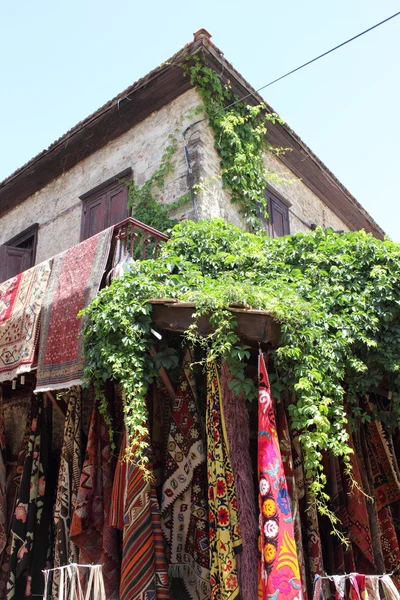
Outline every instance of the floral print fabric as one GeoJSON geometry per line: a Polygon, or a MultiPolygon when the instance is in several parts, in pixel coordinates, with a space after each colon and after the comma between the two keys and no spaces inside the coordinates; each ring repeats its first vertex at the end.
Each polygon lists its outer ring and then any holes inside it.
{"type": "Polygon", "coordinates": [[[259,355],[259,393],[258,416],[258,463],[259,485],[260,529],[259,586],[259,598],[263,600],[275,600],[282,597],[286,600],[291,600],[301,596],[300,570],[297,556],[290,500],[279,445],[272,398],[266,366],[262,354],[259,355]]]}
{"type": "Polygon", "coordinates": [[[239,526],[236,495],[225,426],[220,385],[217,368],[214,362],[208,362],[207,369],[207,397],[206,420],[208,485],[209,495],[209,524],[211,600],[232,600],[240,596],[236,561],[235,554],[240,552],[242,543],[239,526]]]}

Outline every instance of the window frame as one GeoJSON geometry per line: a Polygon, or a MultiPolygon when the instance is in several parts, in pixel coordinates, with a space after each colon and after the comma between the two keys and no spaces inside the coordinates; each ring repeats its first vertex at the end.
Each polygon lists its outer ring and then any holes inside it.
{"type": "Polygon", "coordinates": [[[22,244],[32,238],[32,245],[30,249],[31,253],[31,267],[35,265],[39,226],[38,222],[33,224],[18,234],[9,239],[2,245],[18,248],[23,248],[22,244]]]}
{"type": "MultiPolygon", "coordinates": [[[[79,197],[82,202],[81,227],[80,232],[80,241],[83,241],[89,237],[88,232],[88,221],[86,217],[87,211],[91,204],[95,204],[104,194],[114,192],[118,190],[118,188],[124,189],[126,181],[132,180],[133,176],[132,168],[129,167],[93,188],[79,197]]],[[[111,218],[109,212],[109,206],[106,206],[106,223],[105,228],[115,224],[110,222],[111,218]]],[[[125,218],[130,216],[128,207],[127,206],[125,218]]]]}
{"type": "Polygon", "coordinates": [[[266,218],[261,215],[261,210],[259,217],[262,224],[267,231],[269,236],[274,238],[279,236],[274,236],[273,221],[273,203],[277,210],[283,214],[286,221],[286,229],[284,225],[284,231],[283,236],[290,234],[290,228],[289,209],[291,206],[291,202],[274,189],[271,185],[266,184],[265,194],[267,201],[267,206],[268,218],[266,218]]]}

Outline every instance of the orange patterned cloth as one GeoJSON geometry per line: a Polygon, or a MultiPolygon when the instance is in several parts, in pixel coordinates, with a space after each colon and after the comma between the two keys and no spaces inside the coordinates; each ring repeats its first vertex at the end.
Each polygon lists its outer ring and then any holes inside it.
{"type": "Polygon", "coordinates": [[[301,590],[300,569],[297,555],[290,499],[279,445],[272,398],[267,371],[263,355],[259,354],[259,393],[258,416],[258,464],[259,486],[260,526],[259,584],[259,598],[263,600],[273,600],[280,599],[291,600],[301,597],[301,590]]]}

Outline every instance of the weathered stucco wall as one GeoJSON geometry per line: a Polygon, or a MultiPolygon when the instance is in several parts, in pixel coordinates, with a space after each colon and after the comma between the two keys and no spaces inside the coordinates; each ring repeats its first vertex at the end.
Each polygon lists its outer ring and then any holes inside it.
{"type": "MultiPolygon", "coordinates": [[[[80,241],[82,206],[81,196],[129,167],[137,184],[142,185],[159,166],[163,153],[170,142],[168,137],[173,134],[178,142],[178,149],[173,158],[174,168],[172,173],[167,177],[164,190],[160,193],[160,202],[172,203],[189,192],[188,165],[192,170],[197,189],[194,199],[195,207],[190,199],[173,215],[178,218],[208,218],[219,217],[245,227],[237,207],[231,204],[227,191],[222,188],[219,158],[214,146],[213,134],[206,121],[192,111],[202,102],[195,90],[190,90],[83,161],[2,217],[0,221],[0,245],[34,223],[39,223],[39,228],[36,261],[39,262],[68,248],[80,241]],[[188,162],[185,156],[184,147],[186,143],[188,153],[188,162]]],[[[290,204],[290,229],[292,233],[309,230],[312,223],[337,229],[347,229],[343,222],[306,186],[300,180],[290,183],[271,184],[290,204]]],[[[272,171],[291,177],[290,171],[274,156],[265,156],[265,165],[272,171]]]]}
{"type": "MultiPolygon", "coordinates": [[[[129,167],[132,168],[134,180],[139,184],[143,184],[158,167],[165,149],[169,143],[168,135],[176,135],[178,142],[178,150],[173,159],[175,171],[167,177],[165,189],[160,201],[173,202],[188,191],[187,168],[183,149],[184,143],[182,133],[189,123],[198,119],[189,111],[200,104],[200,98],[195,90],[190,90],[165,107],[98,151],[52,182],[5,215],[0,219],[0,245],[34,223],[39,223],[38,241],[36,261],[40,262],[51,256],[63,251],[80,241],[82,206],[80,196],[129,167]]],[[[193,217],[192,207],[190,202],[179,210],[179,216],[183,218],[193,217]]],[[[191,158],[193,167],[198,169],[197,161],[198,157],[194,147],[191,158]]]]}
{"type": "MultiPolygon", "coordinates": [[[[290,170],[275,156],[269,153],[264,158],[265,165],[269,171],[280,176],[281,182],[270,181],[270,186],[276,190],[289,204],[290,233],[309,231],[312,224],[327,227],[331,227],[336,230],[348,230],[348,226],[343,222],[300,180],[294,177],[290,170]]],[[[201,218],[221,217],[243,227],[244,223],[237,206],[230,202],[228,192],[222,188],[221,179],[221,173],[218,155],[214,147],[214,140],[212,130],[208,128],[202,133],[203,141],[201,152],[202,170],[201,190],[198,195],[201,218]]]]}

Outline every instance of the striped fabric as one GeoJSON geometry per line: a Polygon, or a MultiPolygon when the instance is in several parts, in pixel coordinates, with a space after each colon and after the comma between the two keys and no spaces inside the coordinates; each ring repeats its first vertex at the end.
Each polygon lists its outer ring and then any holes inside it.
{"type": "Polygon", "coordinates": [[[124,514],[122,559],[120,587],[120,600],[169,600],[169,593],[164,544],[162,536],[159,507],[154,484],[146,481],[143,470],[137,465],[137,460],[126,465],[123,461],[125,450],[123,445],[120,456],[113,493],[111,522],[115,526],[121,527],[122,523],[121,515],[124,514]]]}

